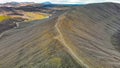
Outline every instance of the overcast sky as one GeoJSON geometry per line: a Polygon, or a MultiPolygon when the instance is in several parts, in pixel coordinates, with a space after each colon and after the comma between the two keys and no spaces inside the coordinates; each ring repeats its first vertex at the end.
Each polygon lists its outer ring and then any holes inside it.
{"type": "Polygon", "coordinates": [[[120,0],[0,0],[0,3],[11,2],[11,1],[20,2],[35,2],[39,3],[49,1],[55,3],[92,3],[105,2],[115,2],[120,3],[120,0]]]}

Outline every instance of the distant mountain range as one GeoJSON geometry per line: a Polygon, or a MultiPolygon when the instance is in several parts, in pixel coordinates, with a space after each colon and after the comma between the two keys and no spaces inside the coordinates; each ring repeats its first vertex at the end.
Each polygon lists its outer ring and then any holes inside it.
{"type": "Polygon", "coordinates": [[[52,3],[48,1],[46,2],[40,3],[28,2],[9,2],[1,4],[0,3],[0,7],[15,7],[24,6],[37,4],[41,4],[47,7],[62,6],[75,6],[84,5],[82,4],[58,4],[52,3]]]}

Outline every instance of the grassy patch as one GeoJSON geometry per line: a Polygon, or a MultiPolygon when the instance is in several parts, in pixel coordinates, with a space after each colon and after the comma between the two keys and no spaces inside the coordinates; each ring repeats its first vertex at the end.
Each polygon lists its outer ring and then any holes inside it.
{"type": "Polygon", "coordinates": [[[61,58],[54,58],[50,60],[50,62],[58,65],[61,64],[61,58]]]}
{"type": "Polygon", "coordinates": [[[0,22],[5,21],[3,20],[7,20],[11,17],[7,16],[0,16],[0,22]]]}
{"type": "Polygon", "coordinates": [[[13,19],[18,20],[18,19],[22,21],[26,20],[27,22],[30,21],[39,20],[44,19],[49,17],[49,15],[40,13],[30,12],[25,12],[24,11],[23,16],[15,15],[10,16],[4,15],[0,15],[0,22],[10,19],[13,19]]]}
{"type": "Polygon", "coordinates": [[[27,12],[26,11],[25,16],[28,17],[28,21],[38,20],[47,18],[48,16],[48,15],[37,13],[27,12]]]}

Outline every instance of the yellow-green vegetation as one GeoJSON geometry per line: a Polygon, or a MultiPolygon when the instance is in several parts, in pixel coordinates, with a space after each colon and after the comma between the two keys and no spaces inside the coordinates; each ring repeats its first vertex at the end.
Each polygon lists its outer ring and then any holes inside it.
{"type": "Polygon", "coordinates": [[[7,20],[11,17],[7,16],[2,16],[1,14],[0,18],[0,22],[5,21],[3,20],[7,20]]]}
{"type": "Polygon", "coordinates": [[[38,20],[48,18],[48,15],[37,13],[30,12],[26,12],[25,15],[28,19],[28,21],[38,20]]]}
{"type": "Polygon", "coordinates": [[[57,57],[55,57],[51,59],[48,61],[49,64],[58,68],[61,66],[62,62],[61,58],[57,57]]]}
{"type": "Polygon", "coordinates": [[[52,63],[59,65],[61,64],[61,58],[57,57],[53,58],[49,61],[52,63]]]}
{"type": "Polygon", "coordinates": [[[15,15],[10,16],[6,15],[0,15],[0,22],[2,22],[2,21],[10,19],[10,18],[15,19],[23,19],[27,21],[27,22],[30,21],[39,20],[44,19],[49,17],[49,15],[47,14],[38,13],[32,12],[23,12],[23,14],[22,12],[23,16],[15,15]]]}

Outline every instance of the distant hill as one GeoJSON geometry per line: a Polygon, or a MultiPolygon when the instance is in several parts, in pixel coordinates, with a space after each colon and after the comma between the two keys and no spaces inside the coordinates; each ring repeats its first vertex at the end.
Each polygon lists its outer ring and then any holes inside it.
{"type": "Polygon", "coordinates": [[[48,5],[53,4],[51,2],[47,1],[48,2],[39,3],[41,4],[48,5]]]}
{"type": "Polygon", "coordinates": [[[8,2],[0,5],[2,7],[15,7],[24,6],[32,4],[36,4],[33,2],[8,2]]]}

